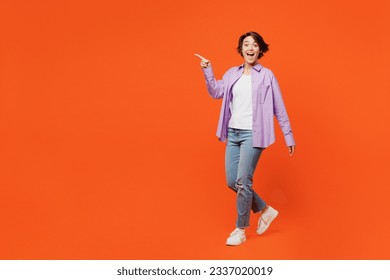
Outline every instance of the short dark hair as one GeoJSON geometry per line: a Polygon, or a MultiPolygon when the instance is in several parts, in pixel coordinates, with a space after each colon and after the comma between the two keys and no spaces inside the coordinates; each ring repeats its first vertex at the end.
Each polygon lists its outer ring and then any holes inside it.
{"type": "Polygon", "coordinates": [[[242,56],[243,56],[242,52],[242,48],[243,42],[246,37],[251,36],[254,40],[259,46],[260,52],[258,58],[259,60],[264,54],[264,53],[268,51],[269,50],[268,46],[269,46],[264,40],[257,32],[251,31],[240,36],[237,49],[238,53],[242,56]]]}

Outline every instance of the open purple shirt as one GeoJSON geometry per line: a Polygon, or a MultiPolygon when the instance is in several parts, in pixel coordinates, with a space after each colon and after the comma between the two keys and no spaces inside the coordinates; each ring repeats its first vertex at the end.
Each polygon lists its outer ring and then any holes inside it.
{"type": "MultiPolygon", "coordinates": [[[[251,70],[252,86],[253,130],[253,147],[267,147],[275,142],[274,122],[273,118],[274,114],[278,122],[284,135],[287,146],[295,145],[295,143],[289,120],[278,83],[274,75],[271,70],[257,63],[251,70]]],[[[222,80],[216,80],[211,65],[207,68],[202,68],[204,73],[209,94],[214,98],[223,98],[217,132],[220,141],[225,141],[227,137],[228,124],[231,117],[230,103],[232,102],[232,89],[234,85],[243,73],[244,65],[240,65],[229,69],[223,76],[222,80]]]]}

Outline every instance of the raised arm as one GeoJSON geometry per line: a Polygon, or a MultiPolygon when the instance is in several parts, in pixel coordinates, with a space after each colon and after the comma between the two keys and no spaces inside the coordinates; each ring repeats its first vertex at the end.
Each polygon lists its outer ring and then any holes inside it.
{"type": "Polygon", "coordinates": [[[211,62],[207,59],[197,54],[194,55],[198,57],[201,59],[200,65],[202,68],[204,75],[205,75],[206,85],[209,93],[212,98],[222,98],[224,94],[225,84],[223,80],[216,80],[213,71],[211,64],[211,62]]]}

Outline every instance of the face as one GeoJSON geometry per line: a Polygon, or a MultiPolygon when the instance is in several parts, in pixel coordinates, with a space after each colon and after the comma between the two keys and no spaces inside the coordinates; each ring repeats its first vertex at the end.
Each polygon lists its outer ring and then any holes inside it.
{"type": "Polygon", "coordinates": [[[256,64],[258,58],[260,53],[260,49],[259,46],[255,40],[250,36],[247,36],[243,41],[242,48],[242,52],[244,60],[249,64],[252,65],[256,64]]]}

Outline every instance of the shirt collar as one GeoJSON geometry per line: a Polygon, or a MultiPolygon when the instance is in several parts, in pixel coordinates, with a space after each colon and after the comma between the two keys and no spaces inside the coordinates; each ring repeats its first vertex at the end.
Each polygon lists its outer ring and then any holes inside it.
{"type": "MultiPolygon", "coordinates": [[[[257,63],[257,65],[256,63],[254,67],[253,65],[253,70],[254,68],[257,72],[261,72],[260,71],[263,67],[261,64],[257,63]]],[[[244,64],[241,64],[238,68],[238,70],[241,70],[244,66],[244,64]]]]}

